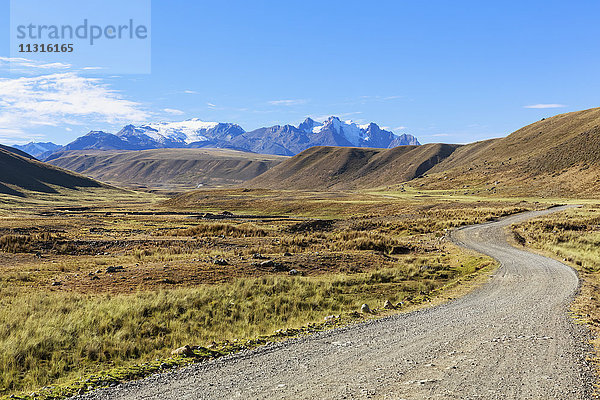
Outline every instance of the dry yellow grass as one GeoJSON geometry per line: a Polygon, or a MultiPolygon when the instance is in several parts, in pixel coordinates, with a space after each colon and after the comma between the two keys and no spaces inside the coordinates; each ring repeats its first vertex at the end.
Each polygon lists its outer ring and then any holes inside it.
{"type": "MultiPolygon", "coordinates": [[[[32,210],[30,204],[10,205],[21,214],[7,214],[0,219],[0,243],[4,264],[0,274],[0,319],[5,329],[0,330],[2,394],[34,389],[51,383],[66,382],[96,370],[131,365],[168,355],[171,350],[184,344],[204,345],[216,339],[244,339],[321,320],[327,315],[357,310],[363,302],[381,306],[384,300],[418,302],[492,264],[489,259],[464,253],[442,241],[446,228],[479,222],[539,205],[514,200],[494,202],[476,199],[466,203],[420,197],[400,199],[381,194],[275,192],[234,190],[203,191],[164,203],[144,203],[145,198],[125,197],[119,205],[105,199],[104,206],[74,209],[71,202],[32,210]],[[117,272],[107,272],[112,265],[125,267],[117,272]],[[275,264],[260,265],[265,260],[273,260],[275,264]],[[294,268],[298,275],[288,274],[294,268]]],[[[44,202],[42,198],[29,198],[30,202],[44,202]]]]}
{"type": "Polygon", "coordinates": [[[582,281],[580,290],[571,307],[575,317],[580,321],[588,325],[594,334],[592,342],[596,350],[595,362],[600,372],[600,208],[600,204],[592,204],[581,208],[571,209],[558,214],[553,214],[514,226],[513,231],[518,242],[542,252],[570,265],[577,270],[582,281]]]}

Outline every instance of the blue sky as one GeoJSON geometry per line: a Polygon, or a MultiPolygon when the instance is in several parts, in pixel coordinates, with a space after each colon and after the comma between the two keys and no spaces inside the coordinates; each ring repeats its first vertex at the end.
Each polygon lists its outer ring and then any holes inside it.
{"type": "MultiPolygon", "coordinates": [[[[333,115],[363,123],[373,121],[398,133],[411,133],[422,141],[463,143],[506,135],[524,125],[555,114],[600,106],[600,46],[599,1],[508,1],[498,2],[466,1],[225,1],[151,1],[151,74],[110,74],[65,64],[52,68],[24,61],[16,74],[7,70],[11,55],[8,28],[0,38],[0,142],[7,144],[47,140],[65,144],[92,129],[116,132],[123,124],[198,117],[205,121],[236,122],[247,130],[275,124],[299,123],[307,116],[318,118],[333,115]]],[[[9,0],[0,0],[0,26],[9,26],[9,0]]],[[[56,10],[68,16],[69,7],[56,10]]]]}

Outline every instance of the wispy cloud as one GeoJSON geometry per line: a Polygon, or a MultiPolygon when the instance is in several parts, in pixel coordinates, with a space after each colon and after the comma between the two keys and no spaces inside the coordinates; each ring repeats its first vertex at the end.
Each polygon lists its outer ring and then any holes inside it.
{"type": "MultiPolygon", "coordinates": [[[[362,114],[364,112],[358,111],[354,111],[356,112],[337,113],[322,115],[309,115],[309,117],[318,122],[323,122],[325,121],[332,116],[335,116],[342,119],[362,114]]],[[[352,122],[357,122],[361,123],[362,119],[360,120],[355,120],[352,122]]]]}
{"type": "Polygon", "coordinates": [[[164,108],[163,111],[170,114],[177,115],[183,115],[184,113],[183,111],[176,109],[168,108],[164,108]]]}
{"type": "Polygon", "coordinates": [[[566,107],[566,105],[560,104],[555,104],[551,103],[553,104],[538,104],[528,105],[524,106],[524,108],[533,109],[547,109],[558,108],[562,108],[566,107]]]}
{"type": "Polygon", "coordinates": [[[71,64],[56,62],[52,63],[48,63],[22,58],[0,57],[0,66],[8,66],[11,68],[26,69],[45,70],[49,70],[54,69],[63,70],[71,68],[71,64]]]}
{"type": "Polygon", "coordinates": [[[304,104],[308,101],[304,99],[283,99],[281,100],[275,100],[269,101],[267,102],[271,105],[282,106],[290,106],[304,104]]]}
{"type": "Polygon", "coordinates": [[[206,104],[210,107],[214,108],[218,106],[212,103],[208,102],[206,104]]]}
{"type": "Polygon", "coordinates": [[[405,126],[399,126],[392,129],[395,130],[403,130],[408,128],[405,126]]]}
{"type": "Polygon", "coordinates": [[[92,121],[113,124],[133,121],[138,122],[149,119],[150,113],[144,110],[139,103],[125,99],[116,91],[104,84],[100,79],[83,77],[73,72],[49,74],[31,77],[7,78],[0,78],[0,133],[6,135],[26,132],[28,128],[39,126],[57,126],[65,124],[82,124],[92,121]]]}
{"type": "Polygon", "coordinates": [[[183,92],[187,94],[195,94],[199,93],[197,91],[189,90],[184,90],[183,92]]]}

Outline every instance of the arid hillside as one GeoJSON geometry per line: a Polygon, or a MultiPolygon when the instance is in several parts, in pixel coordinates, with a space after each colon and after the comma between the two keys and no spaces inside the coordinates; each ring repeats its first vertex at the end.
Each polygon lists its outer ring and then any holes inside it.
{"type": "Polygon", "coordinates": [[[409,182],[409,185],[427,189],[463,190],[467,193],[500,193],[508,195],[555,196],[588,196],[597,193],[600,186],[600,108],[586,110],[559,115],[533,123],[503,138],[488,140],[465,145],[431,144],[420,146],[403,146],[392,149],[372,149],[317,147],[306,150],[247,183],[249,187],[259,188],[319,190],[381,188],[409,182]]]}
{"type": "Polygon", "coordinates": [[[45,193],[59,193],[61,189],[96,188],[104,185],[96,181],[74,173],[19,155],[15,152],[9,151],[4,148],[0,148],[0,193],[24,197],[27,191],[45,193]]]}
{"type": "Polygon", "coordinates": [[[460,146],[443,144],[430,144],[421,146],[401,146],[390,149],[375,149],[336,147],[313,147],[289,159],[249,182],[244,185],[249,187],[279,189],[342,190],[377,187],[409,181],[425,173],[454,152],[460,146]]]}
{"type": "Polygon", "coordinates": [[[0,144],[0,149],[3,150],[16,154],[25,158],[31,159],[35,159],[35,157],[31,156],[31,155],[23,151],[13,147],[0,144]]]}
{"type": "Polygon", "coordinates": [[[51,164],[77,172],[111,184],[136,188],[156,188],[181,190],[195,188],[199,186],[214,186],[238,184],[256,177],[287,158],[282,156],[265,155],[224,149],[154,149],[156,150],[132,151],[116,150],[112,151],[92,150],[71,151],[60,153],[47,161],[51,164]]]}
{"type": "Polygon", "coordinates": [[[520,129],[506,137],[471,144],[461,147],[448,158],[431,169],[423,179],[419,179],[415,183],[426,188],[453,189],[457,188],[472,189],[494,192],[541,196],[552,196],[591,195],[597,193],[600,183],[600,107],[582,111],[563,114],[539,121],[520,129]]]}

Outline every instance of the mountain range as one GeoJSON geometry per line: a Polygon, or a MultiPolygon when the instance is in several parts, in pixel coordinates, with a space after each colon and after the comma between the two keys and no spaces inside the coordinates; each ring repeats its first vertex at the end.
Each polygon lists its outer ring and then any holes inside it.
{"type": "Polygon", "coordinates": [[[292,156],[311,147],[326,145],[330,146],[391,148],[402,145],[419,145],[418,139],[408,134],[396,135],[390,131],[383,129],[374,123],[361,125],[333,116],[321,123],[309,118],[297,126],[287,124],[261,128],[247,132],[237,124],[229,123],[205,122],[196,118],[178,122],[163,122],[135,125],[127,125],[115,134],[102,131],[92,131],[64,146],[51,148],[52,143],[33,143],[16,147],[41,159],[52,160],[62,152],[76,150],[142,150],[166,148],[221,148],[265,154],[292,156]],[[42,151],[43,144],[48,150],[42,151]]]}
{"type": "MultiPolygon", "coordinates": [[[[481,194],[505,196],[566,197],[595,197],[600,189],[600,107],[543,119],[520,129],[505,137],[463,145],[445,144],[408,145],[385,149],[342,146],[314,146],[292,157],[269,156],[223,149],[154,149],[146,151],[109,151],[81,150],[62,153],[51,163],[118,184],[157,185],[178,185],[182,187],[236,185],[247,188],[322,190],[382,189],[404,191],[405,184],[411,190],[432,190],[450,191],[456,195],[481,194]]],[[[97,181],[85,180],[83,176],[29,158],[22,151],[0,145],[0,193],[23,195],[28,191],[50,192],[57,185],[65,187],[81,187],[99,185],[97,181]]],[[[308,120],[293,129],[312,135],[355,144],[374,141],[374,126],[359,127],[353,131],[335,128],[342,123],[331,119],[322,124],[308,120]]],[[[160,134],[159,127],[154,127],[154,137],[133,135],[136,140],[159,139],[166,137],[165,142],[177,136],[160,134]]],[[[204,141],[199,137],[186,134],[182,137],[185,146],[204,141]]],[[[224,141],[249,134],[221,130],[224,141]]],[[[202,192],[192,192],[186,199],[195,204],[203,200],[202,192]]],[[[280,133],[292,130],[287,126],[271,130],[280,133]]],[[[215,125],[205,130],[220,129],[215,125]]]]}
{"type": "Polygon", "coordinates": [[[373,149],[328,147],[314,147],[290,158],[244,184],[252,188],[322,190],[340,189],[344,190],[400,186],[407,181],[413,187],[438,190],[455,190],[463,194],[503,194],[546,197],[555,196],[595,196],[600,189],[600,107],[586,110],[558,115],[535,122],[518,130],[507,136],[463,145],[447,144],[428,144],[421,146],[406,146],[390,149],[373,149]]]}
{"type": "Polygon", "coordinates": [[[55,144],[51,142],[31,142],[24,145],[13,145],[13,147],[22,151],[34,157],[38,158],[42,157],[42,155],[54,152],[55,151],[62,147],[62,146],[55,144]]]}

